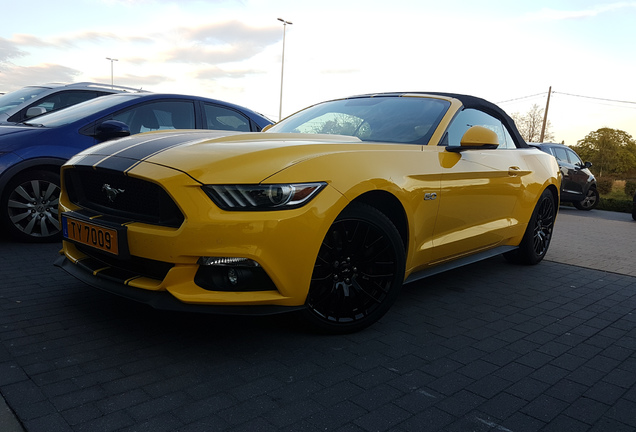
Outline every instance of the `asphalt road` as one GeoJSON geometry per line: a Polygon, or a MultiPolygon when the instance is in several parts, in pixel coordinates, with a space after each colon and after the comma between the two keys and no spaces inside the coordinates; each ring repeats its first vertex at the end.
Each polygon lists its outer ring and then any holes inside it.
{"type": "Polygon", "coordinates": [[[288,317],[238,318],[158,312],[87,287],[52,265],[60,245],[26,245],[0,239],[0,394],[0,432],[111,431],[397,431],[616,432],[636,430],[636,292],[635,255],[636,224],[630,215],[598,211],[584,212],[562,206],[549,254],[539,266],[515,266],[498,257],[405,286],[396,304],[382,320],[363,332],[350,335],[328,337],[302,333],[288,317]]]}

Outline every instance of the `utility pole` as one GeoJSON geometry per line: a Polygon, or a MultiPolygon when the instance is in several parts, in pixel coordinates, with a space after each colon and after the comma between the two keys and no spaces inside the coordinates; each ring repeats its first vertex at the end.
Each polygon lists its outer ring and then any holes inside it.
{"type": "Polygon", "coordinates": [[[540,137],[540,142],[543,143],[547,121],[549,104],[550,100],[551,92],[551,85],[549,88],[547,100],[545,109],[543,122],[542,129],[540,137]]]}
{"type": "Polygon", "coordinates": [[[280,92],[279,115],[279,122],[282,117],[282,111],[283,89],[283,79],[284,65],[285,45],[285,41],[286,25],[294,23],[285,20],[281,18],[276,18],[283,23],[283,41],[282,50],[281,73],[281,79],[280,92]]]}

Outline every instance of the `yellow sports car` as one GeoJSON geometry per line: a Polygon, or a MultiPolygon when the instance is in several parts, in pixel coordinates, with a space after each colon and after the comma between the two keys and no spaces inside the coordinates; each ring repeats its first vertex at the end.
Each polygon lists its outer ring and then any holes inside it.
{"type": "Polygon", "coordinates": [[[559,200],[560,172],[555,158],[525,144],[512,121],[498,106],[476,97],[444,93],[383,93],[346,98],[317,104],[288,117],[262,133],[191,131],[154,132],[120,139],[84,150],[63,166],[60,217],[64,235],[63,254],[55,264],[89,285],[163,309],[239,314],[265,314],[294,311],[313,328],[334,333],[357,331],[378,320],[390,307],[405,282],[502,253],[511,261],[536,265],[544,257],[551,241],[559,200]]]}

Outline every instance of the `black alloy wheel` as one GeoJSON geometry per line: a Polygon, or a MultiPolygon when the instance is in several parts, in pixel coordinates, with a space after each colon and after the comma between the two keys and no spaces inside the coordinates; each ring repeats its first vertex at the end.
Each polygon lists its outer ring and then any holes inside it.
{"type": "Polygon", "coordinates": [[[554,197],[549,190],[544,190],[537,203],[518,249],[504,254],[509,261],[520,264],[526,264],[533,265],[539,263],[545,256],[547,252],[551,241],[556,215],[556,206],[554,197]]]}
{"type": "Polygon", "coordinates": [[[586,196],[583,200],[572,203],[577,209],[582,210],[592,210],[598,205],[599,201],[599,193],[595,187],[590,187],[587,192],[586,196]]]}
{"type": "Polygon", "coordinates": [[[24,173],[19,175],[9,183],[1,203],[3,216],[2,221],[10,235],[17,240],[29,242],[35,242],[56,241],[61,239],[61,229],[58,218],[58,208],[60,192],[60,176],[51,172],[38,170],[24,173]]]}
{"type": "Polygon", "coordinates": [[[357,203],[353,203],[342,212],[329,229],[323,241],[316,260],[306,304],[307,308],[301,312],[304,319],[313,329],[329,333],[347,333],[363,329],[378,320],[386,313],[397,297],[404,280],[405,264],[405,253],[403,243],[397,230],[393,224],[383,213],[368,205],[357,203]]]}

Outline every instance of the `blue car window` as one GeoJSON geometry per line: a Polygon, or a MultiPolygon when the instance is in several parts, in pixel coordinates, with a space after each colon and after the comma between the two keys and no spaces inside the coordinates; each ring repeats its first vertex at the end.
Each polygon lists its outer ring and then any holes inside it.
{"type": "Polygon", "coordinates": [[[120,112],[113,116],[112,119],[126,123],[129,127],[132,134],[157,130],[180,129],[195,129],[195,113],[194,104],[189,101],[156,101],[137,106],[120,112]]]}
{"type": "Polygon", "coordinates": [[[244,131],[246,132],[251,130],[250,126],[249,119],[236,111],[216,105],[206,103],[204,106],[204,110],[206,118],[207,129],[218,130],[227,130],[244,131]]]}

